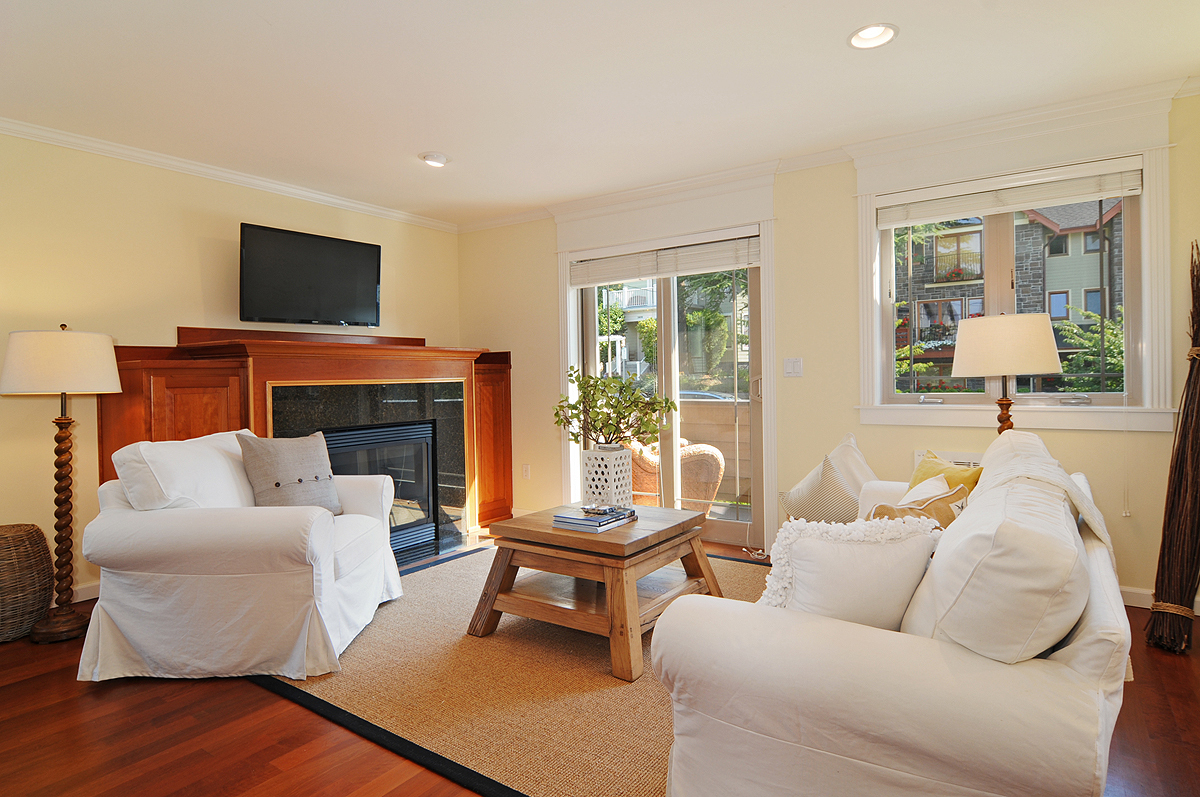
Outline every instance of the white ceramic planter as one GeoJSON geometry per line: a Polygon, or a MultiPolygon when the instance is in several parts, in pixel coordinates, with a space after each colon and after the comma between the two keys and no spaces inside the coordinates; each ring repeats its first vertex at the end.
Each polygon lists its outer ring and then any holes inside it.
{"type": "Polygon", "coordinates": [[[590,504],[629,507],[633,505],[632,479],[632,452],[623,446],[612,444],[598,444],[595,448],[583,450],[583,472],[582,499],[585,505],[590,504]]]}

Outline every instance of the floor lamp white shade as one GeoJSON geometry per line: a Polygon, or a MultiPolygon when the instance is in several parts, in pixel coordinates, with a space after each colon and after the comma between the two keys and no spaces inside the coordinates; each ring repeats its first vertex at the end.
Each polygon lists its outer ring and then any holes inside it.
{"type": "Polygon", "coordinates": [[[0,369],[0,394],[60,395],[60,416],[52,421],[59,430],[55,436],[55,469],[55,604],[30,630],[30,640],[39,643],[56,642],[79,637],[87,630],[88,618],[74,611],[71,605],[73,596],[72,442],[70,428],[75,421],[67,415],[67,394],[118,393],[121,389],[112,337],[106,334],[68,331],[64,323],[59,330],[10,332],[3,365],[0,369]]]}
{"type": "Polygon", "coordinates": [[[11,331],[0,377],[0,394],[88,394],[121,392],[112,336],[106,334],[60,330],[11,331]]]}
{"type": "Polygon", "coordinates": [[[975,317],[961,320],[957,329],[954,358],[951,377],[977,377],[1061,373],[1061,364],[1049,315],[1042,313],[1026,313],[975,317]]]}

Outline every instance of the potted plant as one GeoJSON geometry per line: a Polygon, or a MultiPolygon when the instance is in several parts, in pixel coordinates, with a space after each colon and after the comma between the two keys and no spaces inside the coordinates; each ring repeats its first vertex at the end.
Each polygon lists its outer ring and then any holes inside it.
{"type": "Polygon", "coordinates": [[[585,374],[573,366],[567,372],[568,382],[576,386],[578,398],[573,402],[564,394],[554,409],[555,424],[566,430],[572,442],[593,444],[593,448],[584,450],[584,483],[583,495],[585,503],[627,506],[632,504],[632,452],[623,445],[635,440],[644,445],[657,442],[665,413],[679,409],[672,399],[645,394],[633,378],[602,377],[585,374]]]}

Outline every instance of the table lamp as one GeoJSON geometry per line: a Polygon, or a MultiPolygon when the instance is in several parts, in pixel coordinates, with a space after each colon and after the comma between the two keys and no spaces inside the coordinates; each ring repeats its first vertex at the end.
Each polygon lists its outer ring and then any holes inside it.
{"type": "Polygon", "coordinates": [[[996,402],[1000,409],[998,434],[1013,427],[1009,410],[1013,403],[1008,394],[1008,377],[1024,374],[1046,374],[1063,372],[1049,315],[1042,313],[1004,314],[963,319],[958,325],[951,377],[1001,377],[1002,395],[996,402]]]}
{"type": "Polygon", "coordinates": [[[64,323],[58,331],[10,331],[7,350],[0,374],[0,394],[13,395],[19,394],[60,395],[61,416],[53,420],[59,431],[54,435],[56,460],[55,511],[55,580],[56,604],[30,631],[32,641],[40,643],[56,642],[79,637],[86,630],[88,619],[71,608],[73,594],[71,425],[75,422],[67,414],[67,394],[117,393],[121,391],[112,337],[106,334],[68,331],[64,323]]]}

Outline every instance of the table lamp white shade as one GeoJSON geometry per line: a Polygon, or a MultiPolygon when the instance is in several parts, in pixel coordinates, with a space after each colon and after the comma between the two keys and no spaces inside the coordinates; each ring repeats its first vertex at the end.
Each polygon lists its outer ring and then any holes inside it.
{"type": "Polygon", "coordinates": [[[1036,375],[1062,372],[1061,364],[1049,315],[1042,313],[1026,313],[975,317],[961,320],[957,328],[955,351],[951,376],[964,377],[1008,376],[1025,374],[1036,375]]]}
{"type": "Polygon", "coordinates": [[[121,388],[112,337],[107,334],[61,330],[10,331],[7,349],[0,375],[0,394],[88,394],[121,392],[121,388]]]}

